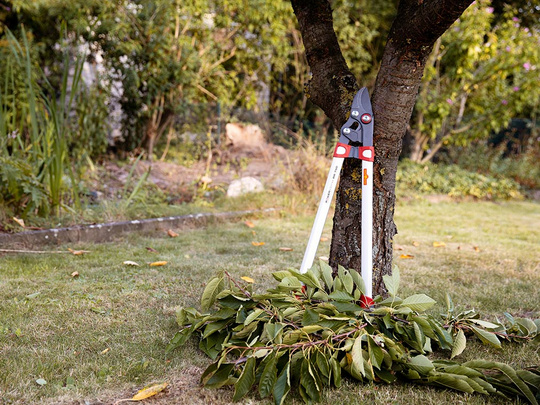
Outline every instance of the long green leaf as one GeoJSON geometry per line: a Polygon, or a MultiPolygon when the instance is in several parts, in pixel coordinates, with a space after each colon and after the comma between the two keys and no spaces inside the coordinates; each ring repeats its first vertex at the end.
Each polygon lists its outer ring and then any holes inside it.
{"type": "Polygon", "coordinates": [[[495,334],[473,326],[471,326],[472,329],[474,333],[484,344],[488,344],[494,346],[492,347],[501,348],[501,344],[499,340],[495,334]]]}
{"type": "Polygon", "coordinates": [[[233,397],[233,401],[237,401],[246,395],[249,391],[253,385],[255,381],[255,374],[256,358],[250,357],[247,361],[245,366],[238,380],[235,385],[235,392],[233,397]]]}
{"type": "Polygon", "coordinates": [[[480,360],[474,360],[462,364],[467,367],[485,369],[495,369],[499,370],[514,383],[514,384],[529,401],[532,405],[538,405],[536,398],[527,385],[519,376],[514,369],[506,364],[497,362],[493,362],[480,360]]]}
{"type": "Polygon", "coordinates": [[[277,379],[277,366],[276,368],[277,359],[275,353],[273,353],[271,358],[266,364],[261,375],[259,385],[259,393],[262,398],[266,398],[272,391],[277,379]]]}
{"type": "Polygon", "coordinates": [[[274,399],[276,405],[281,405],[284,403],[285,399],[291,388],[290,383],[290,361],[288,361],[285,366],[281,372],[274,385],[272,392],[274,399]]]}
{"type": "Polygon", "coordinates": [[[393,297],[395,297],[399,288],[400,280],[400,275],[398,267],[394,267],[394,269],[392,273],[392,275],[384,275],[383,277],[383,281],[389,294],[393,297]]]}
{"type": "Polygon", "coordinates": [[[463,352],[466,347],[466,338],[464,332],[460,329],[454,338],[454,343],[452,349],[451,358],[453,358],[459,355],[463,352]]]}
{"type": "Polygon", "coordinates": [[[446,374],[430,377],[430,381],[438,384],[444,387],[449,388],[471,394],[475,391],[467,382],[463,380],[446,374]]]}
{"type": "Polygon", "coordinates": [[[224,283],[222,274],[220,276],[213,278],[206,286],[203,292],[201,299],[201,309],[204,311],[208,310],[214,303],[218,294],[224,287],[224,283]]]}
{"type": "Polygon", "coordinates": [[[364,361],[362,351],[362,340],[360,336],[355,339],[355,340],[351,350],[352,363],[351,364],[351,373],[354,378],[361,380],[365,376],[364,361]]]}
{"type": "Polygon", "coordinates": [[[327,263],[323,261],[319,261],[320,266],[323,279],[328,291],[330,291],[333,285],[332,269],[327,263]]]}
{"type": "Polygon", "coordinates": [[[437,302],[430,297],[424,294],[415,294],[404,299],[400,306],[407,307],[414,311],[421,312],[425,311],[433,306],[437,302]]]}
{"type": "Polygon", "coordinates": [[[338,361],[333,357],[331,357],[329,361],[331,367],[334,386],[338,388],[341,387],[341,367],[338,361]]]}

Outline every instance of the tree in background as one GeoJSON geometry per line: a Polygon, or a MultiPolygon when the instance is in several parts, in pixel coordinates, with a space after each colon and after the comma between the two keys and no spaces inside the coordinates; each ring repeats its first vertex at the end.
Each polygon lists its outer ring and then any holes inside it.
{"type": "Polygon", "coordinates": [[[540,60],[540,45],[538,41],[538,26],[523,27],[516,9],[507,9],[498,19],[488,0],[477,0],[475,6],[468,9],[458,21],[437,41],[429,58],[410,127],[412,137],[411,160],[422,163],[428,161],[445,145],[466,145],[475,139],[487,138],[490,133],[498,131],[508,125],[511,119],[527,109],[538,105],[540,90],[538,83],[540,60]]]}
{"type": "Polygon", "coordinates": [[[279,68],[281,62],[286,55],[286,44],[282,40],[287,34],[284,16],[290,15],[290,5],[281,2],[271,3],[259,0],[251,0],[247,5],[223,0],[190,2],[157,0],[107,2],[99,11],[92,25],[89,40],[100,48],[115,80],[121,81],[124,90],[121,101],[125,117],[124,130],[130,149],[141,143],[145,145],[151,158],[156,140],[170,128],[176,117],[198,105],[219,102],[225,107],[240,106],[255,108],[257,104],[257,95],[269,72],[271,63],[279,68]],[[250,14],[255,9],[259,12],[250,14]]]}

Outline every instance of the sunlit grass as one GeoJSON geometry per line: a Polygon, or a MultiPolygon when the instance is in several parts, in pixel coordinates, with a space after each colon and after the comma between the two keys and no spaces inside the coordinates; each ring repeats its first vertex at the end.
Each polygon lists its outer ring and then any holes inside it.
{"type": "MultiPolygon", "coordinates": [[[[177,306],[196,306],[206,281],[217,271],[226,270],[235,275],[251,275],[261,291],[273,284],[271,273],[280,269],[299,266],[313,217],[278,214],[251,220],[256,226],[251,229],[241,222],[182,232],[176,239],[166,235],[150,238],[131,235],[112,243],[71,247],[92,251],[85,255],[21,255],[0,257],[0,403],[70,403],[87,400],[111,403],[116,399],[130,397],[136,389],[153,382],[170,381],[171,387],[157,404],[228,403],[232,398],[232,390],[210,391],[197,386],[198,377],[209,361],[198,349],[194,340],[169,355],[165,355],[165,346],[176,330],[174,315],[177,306]],[[164,267],[150,267],[148,262],[168,261],[164,267]],[[139,267],[123,265],[127,259],[139,263],[139,267]],[[293,247],[293,252],[281,252],[278,247],[293,247]],[[48,383],[42,387],[35,382],[40,377],[48,383]],[[261,246],[252,246],[253,241],[266,243],[261,246]],[[79,277],[70,276],[76,270],[79,277]]],[[[530,317],[540,317],[540,205],[532,203],[415,203],[396,206],[396,221],[399,231],[396,241],[395,262],[401,269],[403,295],[420,292],[430,295],[440,303],[438,310],[442,310],[445,293],[450,293],[455,303],[463,308],[475,308],[491,319],[505,311],[530,317]],[[432,242],[444,242],[446,246],[435,248],[432,242]],[[414,255],[413,259],[399,259],[402,254],[414,255]]],[[[506,400],[401,384],[390,386],[361,385],[349,380],[342,389],[326,392],[322,403],[432,404],[483,403],[504,404],[506,400]]],[[[462,356],[463,360],[481,357],[506,362],[518,367],[540,364],[538,345],[504,345],[501,351],[474,344],[462,356]]],[[[329,241],[321,243],[319,254],[327,256],[329,241]]],[[[331,236],[329,223],[324,236],[331,236]]],[[[298,397],[293,396],[290,403],[298,403],[298,397]]]]}

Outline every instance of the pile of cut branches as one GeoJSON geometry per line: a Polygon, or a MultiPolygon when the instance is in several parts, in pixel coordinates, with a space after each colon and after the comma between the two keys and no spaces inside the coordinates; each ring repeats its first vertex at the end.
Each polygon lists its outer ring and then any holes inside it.
{"type": "Polygon", "coordinates": [[[540,342],[540,319],[515,318],[505,313],[505,323],[483,321],[473,309],[457,313],[448,295],[446,313],[438,317],[425,312],[436,303],[424,293],[402,298],[398,297],[399,271],[395,269],[393,275],[384,277],[389,298],[376,297],[374,306],[365,309],[360,305],[365,286],[359,273],[340,268],[335,278],[328,264],[321,262],[304,275],[294,270],[280,271],[272,274],[280,284],[263,294],[254,294],[249,276],[236,281],[226,272],[220,274],[208,283],[202,295],[201,306],[204,312],[215,306],[215,311],[202,314],[193,308],[181,308],[176,315],[181,328],[169,343],[168,350],[181,346],[196,332],[200,337],[199,348],[215,361],[202,374],[202,384],[216,388],[234,384],[234,401],[241,399],[257,384],[261,399],[272,395],[276,404],[282,404],[291,389],[295,388],[306,403],[319,401],[323,388],[331,386],[340,387],[343,374],[363,382],[391,383],[398,379],[471,393],[490,394],[522,398],[535,405],[540,399],[540,365],[519,371],[506,364],[491,361],[475,360],[460,364],[452,359],[463,352],[470,337],[476,337],[485,344],[500,348],[502,341],[540,342]],[[447,350],[450,354],[450,360],[430,360],[427,356],[435,350],[447,350]]]}

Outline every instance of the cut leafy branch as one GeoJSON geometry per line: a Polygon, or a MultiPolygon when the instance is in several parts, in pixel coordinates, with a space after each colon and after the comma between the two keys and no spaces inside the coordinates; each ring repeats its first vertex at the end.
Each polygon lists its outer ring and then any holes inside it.
{"type": "Polygon", "coordinates": [[[505,323],[484,321],[473,309],[457,313],[450,296],[446,300],[447,311],[439,318],[425,312],[437,303],[425,294],[416,294],[403,298],[398,296],[400,278],[398,269],[384,279],[390,298],[375,297],[375,306],[363,308],[360,302],[365,283],[357,273],[340,267],[335,278],[329,266],[322,261],[303,275],[292,269],[273,273],[279,285],[263,294],[253,293],[251,279],[235,280],[228,272],[221,273],[207,284],[201,299],[203,311],[215,307],[215,311],[203,314],[192,308],[181,308],[176,315],[181,328],[168,344],[168,351],[181,346],[196,332],[200,338],[199,348],[215,361],[203,373],[201,380],[204,386],[218,388],[228,384],[235,387],[233,400],[242,399],[256,384],[261,398],[272,395],[276,404],[282,404],[291,389],[295,389],[306,403],[319,402],[323,388],[341,385],[342,374],[363,382],[391,383],[399,379],[468,393],[493,394],[520,398],[537,405],[540,392],[540,366],[536,365],[524,370],[516,370],[505,364],[480,360],[471,361],[461,364],[452,360],[431,360],[427,356],[436,350],[447,350],[451,359],[458,357],[467,348],[467,340],[472,337],[493,348],[500,348],[502,341],[527,342],[540,342],[540,319],[515,318],[505,313],[505,323]]]}

